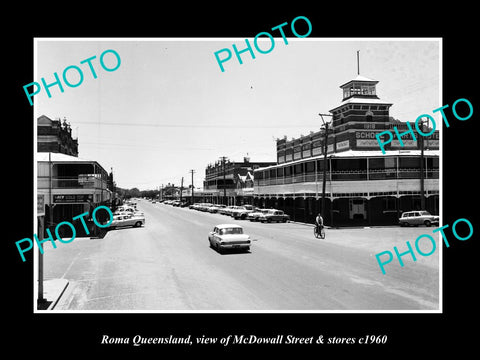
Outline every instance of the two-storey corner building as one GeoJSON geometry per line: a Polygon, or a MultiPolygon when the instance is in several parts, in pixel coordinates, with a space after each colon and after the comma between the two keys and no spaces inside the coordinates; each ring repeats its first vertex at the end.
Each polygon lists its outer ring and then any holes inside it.
{"type": "Polygon", "coordinates": [[[96,161],[82,159],[77,157],[59,153],[39,152],[37,156],[37,194],[42,197],[45,205],[45,221],[46,227],[54,228],[59,222],[68,221],[74,224],[78,233],[83,234],[83,226],[80,219],[72,222],[72,218],[89,211],[89,218],[96,207],[101,205],[110,206],[113,192],[109,188],[110,177],[106,170],[96,161]]]}
{"type": "MultiPolygon", "coordinates": [[[[386,155],[381,151],[375,135],[386,130],[392,130],[395,125],[400,133],[408,130],[406,123],[394,119],[388,114],[392,103],[381,101],[376,92],[377,82],[359,75],[354,79],[340,86],[343,91],[342,103],[330,111],[332,117],[327,136],[324,129],[296,139],[277,139],[277,164],[254,170],[254,204],[261,207],[282,209],[294,220],[314,223],[315,215],[321,211],[321,202],[325,174],[325,208],[323,212],[326,224],[336,226],[357,224],[362,225],[397,224],[400,212],[423,208],[435,214],[439,214],[439,134],[437,129],[431,136],[423,138],[415,132],[416,142],[410,134],[400,137],[404,147],[396,137],[386,148],[386,155]],[[325,138],[327,138],[327,155],[325,160],[325,138]],[[423,178],[420,171],[423,161],[423,178]]],[[[423,133],[431,132],[424,127],[423,133]]]]}

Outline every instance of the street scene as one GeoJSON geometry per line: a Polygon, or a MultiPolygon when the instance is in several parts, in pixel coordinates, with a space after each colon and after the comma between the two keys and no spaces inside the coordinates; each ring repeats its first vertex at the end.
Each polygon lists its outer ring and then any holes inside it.
{"type": "Polygon", "coordinates": [[[140,199],[137,208],[145,213],[146,224],[140,227],[125,227],[111,230],[101,239],[80,238],[67,245],[61,244],[45,254],[45,279],[66,278],[70,284],[54,310],[204,310],[208,311],[249,310],[427,310],[438,309],[439,252],[429,257],[420,258],[415,262],[406,256],[404,267],[392,262],[387,268],[387,275],[382,274],[375,259],[376,253],[396,245],[401,249],[405,239],[413,239],[427,231],[425,227],[400,228],[393,227],[326,229],[326,239],[315,239],[312,225],[297,223],[262,223],[245,220],[235,220],[225,215],[198,211],[140,199]],[[252,240],[249,251],[236,250],[219,252],[209,246],[208,233],[221,222],[241,225],[252,240]]]}
{"type": "MultiPolygon", "coordinates": [[[[41,80],[24,86],[28,101],[34,100],[36,128],[35,227],[43,240],[44,254],[35,254],[36,310],[68,311],[171,312],[343,312],[432,312],[441,311],[441,242],[417,244],[416,239],[441,225],[441,131],[431,116],[441,105],[440,40],[375,39],[323,41],[318,39],[307,42],[297,36],[287,43],[281,38],[255,39],[252,46],[245,39],[209,40],[153,39],[81,40],[37,39],[37,64],[41,80]],[[263,41],[279,44],[274,53],[253,55],[263,41]],[[243,59],[238,67],[233,57],[219,69],[215,51],[243,59]],[[248,47],[240,52],[231,42],[248,47]],[[409,252],[407,241],[416,249],[409,252]]],[[[34,247],[18,247],[22,257],[34,247]]]]}

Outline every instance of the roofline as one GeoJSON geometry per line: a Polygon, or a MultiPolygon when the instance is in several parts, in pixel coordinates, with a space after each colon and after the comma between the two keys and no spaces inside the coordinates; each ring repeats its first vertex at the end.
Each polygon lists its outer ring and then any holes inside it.
{"type": "Polygon", "coordinates": [[[360,80],[352,79],[341,85],[338,87],[342,88],[348,84],[352,82],[360,82],[373,84],[375,85],[379,83],[379,81],[375,80],[360,80]]]}
{"type": "Polygon", "coordinates": [[[232,227],[243,228],[243,226],[236,224],[223,223],[223,224],[216,225],[217,228],[226,227],[232,227]]]}

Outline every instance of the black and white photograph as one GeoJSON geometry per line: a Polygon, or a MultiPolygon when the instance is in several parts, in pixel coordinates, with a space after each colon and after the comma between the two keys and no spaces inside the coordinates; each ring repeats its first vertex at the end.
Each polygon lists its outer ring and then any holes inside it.
{"type": "MultiPolygon", "coordinates": [[[[20,208],[8,235],[7,254],[14,267],[18,313],[38,331],[55,335],[67,346],[92,346],[104,355],[114,350],[160,354],[167,349],[184,353],[199,351],[287,350],[325,354],[342,349],[379,352],[437,341],[447,329],[458,328],[471,306],[457,306],[458,301],[472,298],[477,217],[474,210],[474,127],[478,102],[470,87],[474,76],[471,49],[460,46],[466,40],[440,29],[400,31],[392,17],[392,28],[361,30],[370,20],[359,15],[355,20],[337,18],[339,27],[329,27],[318,12],[276,11],[267,17],[215,18],[202,29],[201,22],[160,23],[155,31],[131,31],[121,20],[107,20],[124,26],[83,31],[35,29],[22,39],[23,57],[14,67],[28,69],[15,79],[15,107],[21,110],[22,125],[10,133],[21,141],[20,152],[8,156],[21,164],[12,191],[7,191],[6,205],[20,208]]],[[[452,347],[461,337],[459,332],[451,337],[452,347]]]]}
{"type": "Polygon", "coordinates": [[[431,229],[439,224],[441,195],[439,190],[441,146],[433,111],[441,107],[441,39],[352,39],[264,38],[253,41],[242,39],[213,40],[205,39],[40,39],[36,41],[37,78],[41,77],[40,93],[34,95],[37,126],[37,197],[42,199],[43,250],[41,276],[49,310],[60,311],[401,311],[441,311],[440,295],[442,266],[431,229]],[[47,229],[64,240],[51,243],[47,229]],[[62,292],[61,299],[47,298],[52,291],[62,292]],[[232,52],[232,58],[222,63],[214,56],[222,59],[232,52]],[[408,132],[407,120],[417,127],[408,132]],[[395,128],[400,133],[391,140],[395,128]]]}

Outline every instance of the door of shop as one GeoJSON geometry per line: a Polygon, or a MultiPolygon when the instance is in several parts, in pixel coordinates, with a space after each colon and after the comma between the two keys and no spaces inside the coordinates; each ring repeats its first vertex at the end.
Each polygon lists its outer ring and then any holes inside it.
{"type": "Polygon", "coordinates": [[[367,213],[365,199],[350,199],[349,202],[349,218],[352,220],[366,220],[367,218],[367,213]]]}

